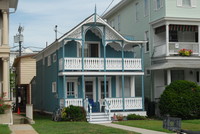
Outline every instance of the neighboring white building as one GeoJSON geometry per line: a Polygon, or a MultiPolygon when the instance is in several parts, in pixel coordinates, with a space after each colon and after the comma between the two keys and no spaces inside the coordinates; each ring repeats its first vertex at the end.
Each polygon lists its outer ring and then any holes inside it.
{"type": "Polygon", "coordinates": [[[145,96],[149,98],[153,101],[159,99],[165,88],[168,85],[173,81],[178,80],[186,80],[195,82],[200,85],[200,13],[200,0],[123,0],[115,6],[102,17],[110,23],[110,25],[122,34],[132,35],[137,40],[147,40],[144,52],[145,64],[145,96]],[[178,52],[182,49],[186,49],[194,51],[191,55],[187,56],[181,56],[178,52]]]}
{"type": "Polygon", "coordinates": [[[9,72],[9,56],[10,52],[9,43],[9,15],[12,10],[13,13],[13,9],[16,10],[18,4],[18,0],[0,0],[0,95],[1,97],[2,93],[5,93],[5,97],[4,98],[8,100],[10,99],[10,95],[9,72]]]}

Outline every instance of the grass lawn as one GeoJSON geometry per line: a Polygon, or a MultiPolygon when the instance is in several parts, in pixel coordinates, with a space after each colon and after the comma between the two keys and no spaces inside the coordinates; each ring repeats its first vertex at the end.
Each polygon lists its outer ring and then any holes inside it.
{"type": "Polygon", "coordinates": [[[0,134],[10,134],[11,132],[8,126],[9,125],[0,125],[0,134]]]}
{"type": "MultiPolygon", "coordinates": [[[[163,122],[160,120],[134,120],[132,121],[123,121],[115,123],[118,124],[129,126],[135,127],[148,129],[151,130],[160,131],[170,133],[172,132],[162,128],[163,122]]],[[[182,123],[181,126],[182,124],[182,129],[196,131],[200,131],[200,120],[184,120],[180,123],[182,123]]]]}
{"type": "Polygon", "coordinates": [[[35,117],[34,115],[35,124],[32,125],[35,130],[40,134],[110,134],[108,133],[115,134],[137,134],[135,133],[118,129],[106,127],[99,125],[90,124],[86,122],[55,122],[51,121],[51,117],[50,116],[46,116],[36,115],[35,117]]]}

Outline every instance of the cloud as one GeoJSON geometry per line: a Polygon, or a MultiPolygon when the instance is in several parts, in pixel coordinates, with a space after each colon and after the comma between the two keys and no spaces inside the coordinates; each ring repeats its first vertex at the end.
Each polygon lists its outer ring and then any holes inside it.
{"type": "MultiPolygon", "coordinates": [[[[46,42],[52,43],[55,39],[54,26],[58,24],[58,31],[59,31],[64,34],[65,33],[67,32],[82,21],[87,17],[94,13],[95,4],[96,2],[97,8],[97,12],[100,16],[101,15],[110,3],[113,0],[20,0],[18,6],[17,12],[11,15],[10,20],[10,44],[13,44],[13,36],[16,35],[19,24],[20,24],[25,27],[23,34],[24,34],[24,44],[29,46],[40,46],[45,47],[46,42]]],[[[113,4],[113,5],[119,2],[121,0],[115,0],[113,4]]],[[[62,34],[59,34],[60,37],[62,34]]]]}

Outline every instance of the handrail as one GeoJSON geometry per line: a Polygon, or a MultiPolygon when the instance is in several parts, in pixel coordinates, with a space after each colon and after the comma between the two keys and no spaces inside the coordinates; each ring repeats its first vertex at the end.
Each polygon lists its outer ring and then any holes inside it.
{"type": "Polygon", "coordinates": [[[111,112],[110,107],[110,103],[105,99],[104,98],[105,108],[105,114],[109,115],[108,116],[108,120],[111,120],[111,113],[110,115],[111,112]]]}
{"type": "Polygon", "coordinates": [[[87,113],[87,114],[89,117],[89,121],[91,121],[92,107],[92,106],[89,102],[88,98],[87,98],[84,100],[85,104],[85,109],[87,113]],[[88,109],[89,107],[89,111],[88,109]]]}

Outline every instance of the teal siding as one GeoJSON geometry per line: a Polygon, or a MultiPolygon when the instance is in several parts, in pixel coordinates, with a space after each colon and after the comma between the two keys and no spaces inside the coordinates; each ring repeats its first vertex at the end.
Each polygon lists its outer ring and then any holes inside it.
{"type": "Polygon", "coordinates": [[[116,97],[116,77],[114,75],[111,79],[111,83],[112,93],[112,97],[116,97]]]}
{"type": "Polygon", "coordinates": [[[45,65],[43,65],[42,60],[38,61],[36,67],[37,67],[36,74],[36,89],[34,89],[33,94],[33,100],[34,108],[37,109],[45,111],[52,112],[59,105],[58,98],[56,98],[58,93],[63,94],[59,90],[62,83],[60,82],[60,78],[57,78],[58,72],[58,68],[57,70],[58,64],[57,65],[58,60],[55,61],[57,62],[53,62],[53,53],[51,56],[51,66],[47,66],[47,56],[45,59],[45,65]],[[53,93],[52,92],[52,82],[57,82],[57,93],[53,93]]]}
{"type": "Polygon", "coordinates": [[[65,46],[65,57],[77,57],[77,42],[73,41],[68,42],[65,46]]]}

